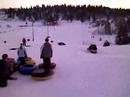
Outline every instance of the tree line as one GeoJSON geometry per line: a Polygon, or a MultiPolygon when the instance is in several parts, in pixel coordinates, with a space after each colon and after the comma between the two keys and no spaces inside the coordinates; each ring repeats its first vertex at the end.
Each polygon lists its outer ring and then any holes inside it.
{"type": "Polygon", "coordinates": [[[100,6],[95,6],[87,5],[89,6],[83,5],[82,6],[76,5],[78,6],[67,5],[63,4],[65,5],[60,5],[48,6],[42,5],[41,7],[37,5],[37,6],[32,7],[28,8],[14,8],[2,9],[8,17],[14,19],[16,16],[21,20],[25,21],[26,19],[36,21],[40,20],[51,21],[58,21],[59,19],[64,20],[71,21],[75,20],[79,20],[79,21],[83,22],[90,19],[94,21],[98,18],[101,18],[106,17],[107,19],[114,18],[119,17],[117,16],[125,17],[130,15],[130,9],[113,9],[108,7],[100,6]]]}
{"type": "Polygon", "coordinates": [[[50,22],[54,22],[50,24],[52,25],[59,21],[60,20],[64,20],[72,22],[73,20],[77,20],[82,22],[89,21],[96,22],[97,19],[106,18],[107,20],[108,21],[104,24],[107,24],[106,28],[109,29],[106,33],[110,33],[110,28],[109,20],[112,19],[115,23],[118,29],[117,34],[116,40],[116,44],[125,44],[130,43],[130,36],[128,36],[128,35],[130,31],[130,9],[126,9],[116,8],[113,9],[108,7],[100,6],[95,6],[87,5],[89,6],[83,5],[76,5],[78,6],[67,5],[63,4],[65,5],[60,5],[48,6],[42,5],[41,7],[37,5],[37,6],[32,7],[28,8],[16,8],[0,9],[3,12],[7,15],[7,18],[10,18],[15,19],[15,17],[19,18],[19,19],[24,21],[28,20],[33,22],[41,20],[43,20],[45,24],[49,23],[50,22]]]}

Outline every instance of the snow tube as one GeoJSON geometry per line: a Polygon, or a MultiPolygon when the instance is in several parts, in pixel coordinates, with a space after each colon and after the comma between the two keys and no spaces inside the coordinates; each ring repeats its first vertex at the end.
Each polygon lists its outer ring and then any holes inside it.
{"type": "Polygon", "coordinates": [[[28,58],[26,59],[25,60],[25,64],[30,65],[36,64],[37,63],[33,60],[31,59],[33,58],[28,58]]]}
{"type": "Polygon", "coordinates": [[[50,65],[50,69],[54,69],[56,66],[56,64],[55,63],[51,63],[50,65]]]}
{"type": "Polygon", "coordinates": [[[45,74],[44,70],[42,69],[37,69],[39,70],[35,70],[32,74],[32,79],[37,80],[47,80],[53,77],[51,76],[55,73],[51,70],[49,74],[45,74]]]}
{"type": "Polygon", "coordinates": [[[61,46],[66,45],[64,42],[60,42],[57,44],[61,46]]]}
{"type": "Polygon", "coordinates": [[[13,73],[17,71],[17,64],[14,58],[8,58],[7,62],[8,66],[8,75],[12,75],[13,73]]]}
{"type": "Polygon", "coordinates": [[[24,66],[20,66],[19,72],[22,74],[28,75],[33,73],[32,72],[36,69],[36,66],[34,65],[31,67],[29,67],[25,65],[26,66],[22,65],[24,66]]]}
{"type": "MultiPolygon", "coordinates": [[[[56,66],[56,64],[55,63],[51,63],[50,65],[50,69],[54,69],[56,66]]],[[[40,68],[44,68],[44,64],[41,63],[37,66],[40,68]]]]}
{"type": "Polygon", "coordinates": [[[28,60],[24,62],[26,63],[25,64],[31,65],[35,64],[35,61],[33,60],[28,60]]]}
{"type": "Polygon", "coordinates": [[[97,53],[97,50],[90,50],[91,53],[97,53]]]}
{"type": "Polygon", "coordinates": [[[97,46],[95,44],[91,44],[87,49],[89,52],[93,53],[97,53],[97,46]]]}

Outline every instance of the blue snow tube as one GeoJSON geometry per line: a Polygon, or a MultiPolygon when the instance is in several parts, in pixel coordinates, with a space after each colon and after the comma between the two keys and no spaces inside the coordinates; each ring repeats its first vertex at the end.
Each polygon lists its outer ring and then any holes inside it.
{"type": "Polygon", "coordinates": [[[36,66],[34,65],[30,67],[29,67],[25,65],[26,66],[22,65],[24,66],[20,66],[19,72],[22,74],[28,75],[32,74],[32,73],[36,68],[36,66]]]}

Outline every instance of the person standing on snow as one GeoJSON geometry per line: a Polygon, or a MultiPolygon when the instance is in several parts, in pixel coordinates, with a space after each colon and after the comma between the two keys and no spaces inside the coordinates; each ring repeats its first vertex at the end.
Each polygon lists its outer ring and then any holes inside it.
{"type": "Polygon", "coordinates": [[[24,37],[22,40],[24,46],[26,46],[26,39],[24,37]]]}
{"type": "Polygon", "coordinates": [[[24,48],[22,43],[21,42],[20,46],[17,51],[18,57],[19,62],[20,60],[20,64],[18,65],[24,65],[25,64],[25,60],[27,57],[27,53],[25,48],[24,48]]]}
{"type": "Polygon", "coordinates": [[[43,65],[45,72],[45,74],[49,74],[50,70],[51,58],[53,56],[53,52],[51,44],[49,43],[49,39],[47,38],[46,37],[45,42],[41,47],[41,53],[40,58],[44,60],[43,61],[44,67],[43,65]]]}

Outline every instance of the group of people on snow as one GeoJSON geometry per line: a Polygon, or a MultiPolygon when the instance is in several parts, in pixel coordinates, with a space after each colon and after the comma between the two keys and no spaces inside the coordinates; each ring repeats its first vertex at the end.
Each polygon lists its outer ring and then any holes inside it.
{"type": "MultiPolygon", "coordinates": [[[[8,61],[9,58],[7,54],[3,54],[2,57],[2,59],[0,61],[0,87],[5,87],[9,84],[8,83],[7,84],[8,80],[15,80],[18,78],[12,77],[11,78],[11,74],[17,70],[15,69],[19,70],[19,68],[21,65],[25,65],[25,59],[28,57],[26,49],[24,46],[26,46],[26,40],[24,39],[21,41],[24,43],[21,43],[19,48],[17,50],[18,60],[19,61],[13,64],[10,64],[8,61]],[[13,72],[9,74],[9,70],[11,69],[12,71],[13,72]],[[15,67],[11,68],[12,65],[15,67]]],[[[51,58],[53,55],[52,45],[49,43],[49,38],[48,36],[45,40],[45,43],[41,46],[40,51],[41,51],[40,56],[40,57],[43,61],[44,65],[44,68],[43,68],[45,72],[45,74],[49,74],[50,70],[49,65],[50,67],[51,62],[51,58]]]]}

